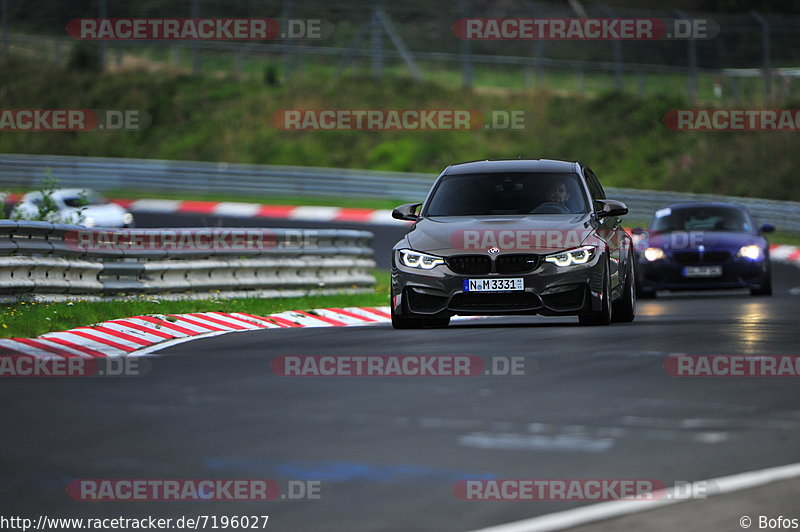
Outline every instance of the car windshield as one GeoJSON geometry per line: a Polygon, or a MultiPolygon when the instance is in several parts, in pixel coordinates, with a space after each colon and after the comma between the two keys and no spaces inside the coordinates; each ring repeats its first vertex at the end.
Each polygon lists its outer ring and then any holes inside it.
{"type": "Polygon", "coordinates": [[[428,216],[472,216],[495,215],[544,214],[568,214],[588,212],[587,204],[578,175],[571,173],[493,173],[489,174],[457,174],[445,176],[436,188],[425,213],[428,216]]]}
{"type": "Polygon", "coordinates": [[[65,196],[63,199],[65,205],[69,207],[79,208],[81,207],[93,205],[102,205],[109,202],[101,195],[93,191],[86,191],[82,194],[65,196]]]}
{"type": "Polygon", "coordinates": [[[744,211],[738,208],[721,206],[699,206],[695,207],[666,208],[656,212],[651,229],[660,232],[687,231],[717,231],[740,232],[753,232],[754,227],[749,215],[744,211]]]}

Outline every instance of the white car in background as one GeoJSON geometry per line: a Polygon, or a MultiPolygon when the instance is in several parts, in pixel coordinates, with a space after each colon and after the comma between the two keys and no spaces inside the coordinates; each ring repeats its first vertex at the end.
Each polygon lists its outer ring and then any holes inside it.
{"type": "MultiPolygon", "coordinates": [[[[88,189],[58,189],[52,192],[51,196],[57,210],[46,217],[47,221],[68,224],[75,224],[90,227],[133,227],[134,221],[132,214],[116,203],[111,202],[95,191],[88,189]]],[[[38,215],[38,207],[43,203],[43,195],[39,190],[24,195],[20,202],[15,206],[11,214],[10,219],[36,219],[38,215]]]]}

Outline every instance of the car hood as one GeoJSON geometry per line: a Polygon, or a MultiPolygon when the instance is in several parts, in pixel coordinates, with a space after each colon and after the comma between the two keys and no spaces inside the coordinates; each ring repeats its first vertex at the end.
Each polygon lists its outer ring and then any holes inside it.
{"type": "Polygon", "coordinates": [[[581,245],[592,233],[589,214],[556,214],[550,215],[538,214],[523,216],[495,216],[491,217],[477,216],[437,217],[425,218],[415,223],[406,236],[407,243],[413,250],[434,252],[444,255],[471,253],[484,253],[490,248],[497,248],[502,253],[537,253],[558,251],[581,245]]]}
{"type": "Polygon", "coordinates": [[[708,250],[716,249],[723,250],[737,250],[742,246],[755,244],[762,246],[766,245],[766,240],[759,235],[748,233],[712,231],[699,231],[658,233],[650,233],[646,239],[646,247],[657,247],[668,251],[689,250],[697,250],[701,245],[708,250]]]}

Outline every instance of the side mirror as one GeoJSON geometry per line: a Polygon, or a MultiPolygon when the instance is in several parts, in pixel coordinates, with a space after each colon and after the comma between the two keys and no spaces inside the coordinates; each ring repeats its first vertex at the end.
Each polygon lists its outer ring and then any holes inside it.
{"type": "Polygon", "coordinates": [[[772,233],[774,232],[776,228],[773,224],[768,224],[768,223],[762,225],[759,230],[762,233],[772,233]]]}
{"type": "Polygon", "coordinates": [[[396,207],[392,212],[392,217],[395,219],[402,220],[415,221],[419,219],[419,217],[416,213],[417,208],[420,207],[421,203],[409,203],[396,207]]]}
{"type": "Polygon", "coordinates": [[[628,214],[628,209],[626,205],[619,201],[605,199],[607,200],[597,200],[597,202],[601,207],[600,211],[596,211],[597,218],[621,216],[628,214]]]}
{"type": "Polygon", "coordinates": [[[634,227],[636,228],[632,228],[630,232],[633,235],[639,235],[645,233],[645,231],[643,228],[639,227],[634,227]]]}

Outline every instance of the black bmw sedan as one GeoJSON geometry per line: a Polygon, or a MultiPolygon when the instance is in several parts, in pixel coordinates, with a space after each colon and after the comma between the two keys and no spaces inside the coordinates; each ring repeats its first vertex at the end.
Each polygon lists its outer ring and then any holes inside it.
{"type": "Polygon", "coordinates": [[[621,218],[629,209],[622,203],[607,198],[595,174],[583,163],[543,160],[488,160],[451,165],[437,178],[424,202],[400,206],[393,211],[393,217],[414,222],[407,234],[394,247],[392,254],[391,313],[394,328],[416,328],[426,326],[446,326],[453,315],[575,315],[584,325],[607,325],[613,321],[628,322],[634,320],[636,299],[633,245],[630,237],[621,227],[621,218]]]}

